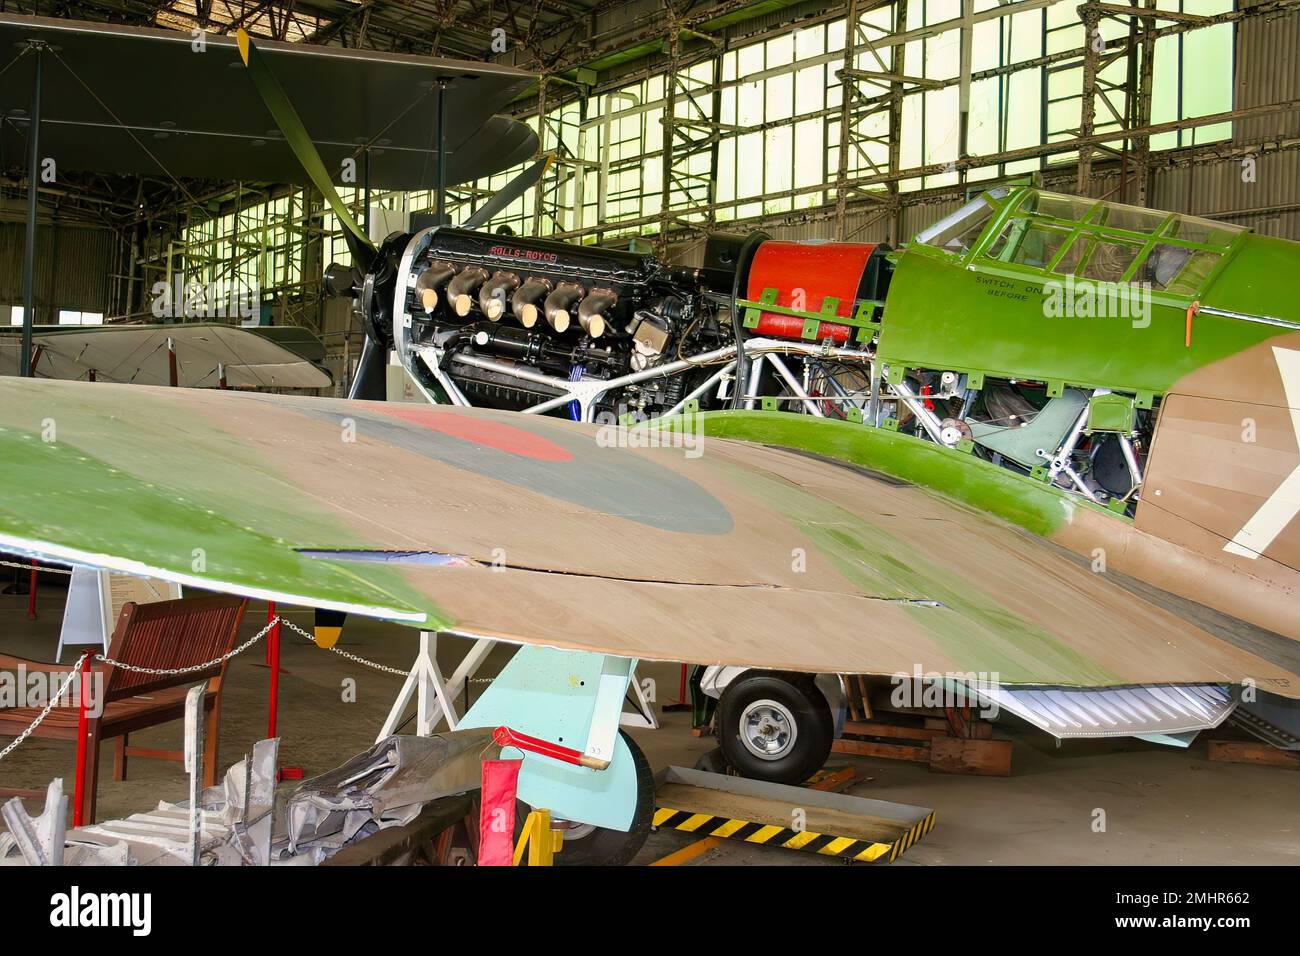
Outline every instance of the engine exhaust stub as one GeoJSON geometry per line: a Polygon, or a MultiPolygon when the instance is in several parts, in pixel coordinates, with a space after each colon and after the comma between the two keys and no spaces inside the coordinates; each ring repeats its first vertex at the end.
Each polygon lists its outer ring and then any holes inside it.
{"type": "Polygon", "coordinates": [[[431,313],[437,305],[439,290],[456,274],[456,268],[451,263],[440,260],[434,260],[417,278],[415,287],[421,305],[427,313],[431,313]]]}
{"type": "Polygon", "coordinates": [[[565,332],[571,324],[571,309],[584,295],[584,289],[576,283],[562,282],[546,298],[543,310],[544,317],[556,332],[565,332]]]}
{"type": "Polygon", "coordinates": [[[467,266],[447,284],[447,300],[454,313],[461,318],[469,315],[474,303],[474,293],[488,278],[488,272],[480,266],[467,266]]]}
{"type": "Polygon", "coordinates": [[[541,314],[541,304],[553,289],[552,283],[544,277],[530,276],[524,281],[511,298],[511,312],[525,328],[533,328],[541,314]]]}
{"type": "Polygon", "coordinates": [[[578,321],[583,330],[593,338],[601,337],[606,329],[605,313],[614,307],[618,300],[618,295],[614,291],[604,288],[595,288],[583,299],[578,309],[578,321]]]}
{"type": "Polygon", "coordinates": [[[520,284],[519,277],[513,273],[498,270],[491,279],[483,284],[479,292],[479,303],[481,311],[491,321],[497,321],[505,314],[510,296],[520,284]]]}

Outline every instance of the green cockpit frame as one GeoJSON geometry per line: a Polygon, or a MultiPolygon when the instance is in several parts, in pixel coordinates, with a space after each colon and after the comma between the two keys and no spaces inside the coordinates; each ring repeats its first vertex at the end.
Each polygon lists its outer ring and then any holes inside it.
{"type": "Polygon", "coordinates": [[[1198,297],[1225,266],[1248,233],[1241,227],[1183,214],[1164,212],[1107,201],[1052,193],[1034,186],[991,189],[916,237],[915,243],[941,252],[979,270],[1016,276],[1144,285],[1155,295],[1189,301],[1198,297]]]}

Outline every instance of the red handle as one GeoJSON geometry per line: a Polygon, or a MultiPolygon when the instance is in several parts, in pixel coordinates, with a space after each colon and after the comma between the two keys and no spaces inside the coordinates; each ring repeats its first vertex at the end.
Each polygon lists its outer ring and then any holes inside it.
{"type": "Polygon", "coordinates": [[[521,733],[503,725],[496,728],[493,733],[493,741],[502,746],[511,746],[570,764],[583,766],[599,770],[608,766],[608,761],[603,761],[588,757],[579,751],[562,745],[521,733]]]}

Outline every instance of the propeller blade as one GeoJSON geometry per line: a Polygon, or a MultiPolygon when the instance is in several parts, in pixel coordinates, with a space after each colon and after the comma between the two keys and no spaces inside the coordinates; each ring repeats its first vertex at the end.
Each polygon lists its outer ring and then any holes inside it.
{"type": "Polygon", "coordinates": [[[320,156],[287,95],[246,31],[240,27],[237,34],[237,44],[244,63],[249,70],[257,91],[294,154],[314,185],[322,194],[346,230],[345,237],[356,263],[363,269],[368,267],[375,246],[360,228],[337,192],[320,156]]]}
{"type": "Polygon", "coordinates": [[[348,395],[348,399],[371,400],[385,400],[387,391],[385,369],[388,358],[386,349],[376,344],[368,329],[348,395]]]}
{"type": "Polygon", "coordinates": [[[554,154],[548,154],[524,170],[494,195],[462,224],[462,228],[475,229],[497,215],[511,203],[520,197],[531,187],[541,180],[554,158],[554,154]]]}

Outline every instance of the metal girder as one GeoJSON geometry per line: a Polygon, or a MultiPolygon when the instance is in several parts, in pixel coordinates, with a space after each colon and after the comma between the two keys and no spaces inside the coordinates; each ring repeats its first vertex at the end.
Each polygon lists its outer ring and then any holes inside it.
{"type": "Polygon", "coordinates": [[[1088,196],[1091,185],[1091,171],[1093,144],[1090,139],[1094,131],[1096,106],[1095,93],[1100,57],[1099,47],[1104,43],[1098,28],[1100,15],[1092,6],[1082,6],[1077,10],[1083,22],[1085,33],[1080,124],[1078,130],[1080,144],[1076,185],[1076,193],[1082,196],[1088,196]]]}
{"type": "MultiPolygon", "coordinates": [[[[671,226],[676,224],[690,231],[701,225],[689,222],[682,217],[698,207],[712,208],[716,198],[717,146],[720,134],[715,127],[719,101],[720,60],[716,54],[712,59],[712,80],[707,82],[694,79],[683,69],[681,47],[684,36],[705,39],[717,45],[716,38],[688,29],[670,1],[664,31],[664,47],[668,60],[664,83],[661,201],[657,250],[660,255],[666,255],[671,226]],[[705,175],[689,173],[691,158],[705,152],[709,154],[709,173],[705,175]],[[707,93],[709,100],[708,108],[700,103],[699,93],[707,93]],[[687,116],[678,116],[678,103],[685,104],[687,116]],[[684,201],[674,205],[674,196],[684,196],[684,201]]],[[[711,211],[705,217],[711,224],[715,218],[711,211]]]]}
{"type": "Polygon", "coordinates": [[[846,68],[837,71],[837,75],[842,79],[846,77],[854,80],[877,83],[882,86],[889,87],[897,83],[914,86],[918,88],[933,90],[944,88],[942,81],[888,72],[851,69],[846,68]]]}
{"type": "Polygon", "coordinates": [[[1169,10],[1159,10],[1152,7],[1144,8],[1108,3],[1086,3],[1078,9],[1090,9],[1100,14],[1107,14],[1120,18],[1135,17],[1153,20],[1163,20],[1200,25],[1206,25],[1216,22],[1215,17],[1169,10]]]}

